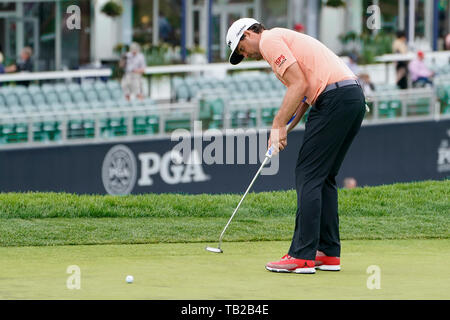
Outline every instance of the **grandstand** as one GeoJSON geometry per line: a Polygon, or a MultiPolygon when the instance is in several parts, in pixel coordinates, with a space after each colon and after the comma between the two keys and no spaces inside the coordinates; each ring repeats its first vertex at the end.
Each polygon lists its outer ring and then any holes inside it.
{"type": "MultiPolygon", "coordinates": [[[[103,80],[88,78],[81,81],[55,80],[51,83],[33,84],[27,87],[13,84],[0,87],[0,142],[1,146],[10,145],[61,143],[61,141],[94,141],[135,137],[147,137],[167,135],[174,130],[180,128],[191,130],[195,120],[202,120],[203,129],[216,129],[258,127],[269,127],[283,98],[286,89],[274,75],[263,70],[257,72],[237,72],[224,77],[202,76],[176,76],[171,79],[172,96],[170,103],[149,98],[126,101],[118,80],[114,79],[103,80]]],[[[371,112],[366,114],[365,123],[373,122],[442,117],[450,114],[450,78],[443,71],[436,79],[436,87],[397,90],[392,84],[378,84],[376,93],[367,97],[371,112]]]]}

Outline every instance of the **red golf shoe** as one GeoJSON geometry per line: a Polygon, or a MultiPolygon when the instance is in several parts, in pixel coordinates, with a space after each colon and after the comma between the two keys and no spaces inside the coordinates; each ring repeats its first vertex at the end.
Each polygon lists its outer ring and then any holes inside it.
{"type": "Polygon", "coordinates": [[[290,273],[315,274],[315,267],[314,260],[308,260],[293,258],[287,254],[278,261],[266,263],[266,269],[273,272],[290,273]]]}
{"type": "Polygon", "coordinates": [[[334,257],[326,256],[323,252],[319,251],[317,251],[315,261],[315,267],[319,269],[319,270],[328,271],[340,271],[340,257],[334,257]]]}

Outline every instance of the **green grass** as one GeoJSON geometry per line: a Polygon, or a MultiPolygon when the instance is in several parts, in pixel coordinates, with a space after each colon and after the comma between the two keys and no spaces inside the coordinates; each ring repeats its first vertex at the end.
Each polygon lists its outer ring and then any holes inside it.
{"type": "Polygon", "coordinates": [[[293,230],[296,205],[296,191],[256,193],[249,194],[226,233],[223,254],[214,254],[204,250],[206,244],[216,246],[219,235],[242,195],[182,195],[178,194],[118,196],[77,195],[58,193],[0,193],[0,299],[264,299],[450,299],[450,276],[445,261],[450,260],[450,180],[339,190],[340,226],[342,245],[341,263],[342,272],[318,272],[314,275],[279,274],[267,272],[263,266],[269,261],[277,260],[286,253],[293,230]],[[78,265],[81,271],[81,290],[69,290],[65,284],[69,276],[66,271],[69,265],[78,265]],[[367,268],[372,265],[379,266],[381,274],[381,289],[369,290],[367,268]],[[125,284],[125,278],[129,273],[135,277],[134,284],[125,284]]]}
{"type": "MultiPolygon", "coordinates": [[[[240,199],[240,194],[212,195],[155,194],[122,196],[79,195],[60,193],[2,193],[0,197],[0,246],[32,246],[51,245],[164,243],[216,241],[220,233],[240,199]]],[[[359,188],[339,191],[340,232],[342,240],[369,239],[450,239],[450,180],[444,180],[359,188]]],[[[296,206],[296,192],[292,191],[253,193],[248,195],[226,233],[224,241],[288,240],[292,237],[296,206]]]]}
{"type": "Polygon", "coordinates": [[[450,240],[444,239],[412,240],[350,240],[342,242],[341,272],[317,271],[315,275],[281,274],[268,272],[263,268],[266,262],[280,259],[289,246],[289,242],[224,242],[224,254],[210,253],[204,250],[205,244],[194,243],[126,245],[25,247],[0,248],[0,263],[2,271],[0,277],[0,299],[216,299],[263,299],[303,300],[308,299],[450,299],[450,275],[445,262],[450,260],[450,240]],[[65,283],[70,276],[66,271],[71,264],[80,267],[80,289],[69,290],[65,283]],[[369,276],[367,270],[370,265],[378,265],[380,272],[380,289],[368,289],[367,284],[369,276]],[[126,284],[125,275],[134,275],[134,284],[126,284]]]}

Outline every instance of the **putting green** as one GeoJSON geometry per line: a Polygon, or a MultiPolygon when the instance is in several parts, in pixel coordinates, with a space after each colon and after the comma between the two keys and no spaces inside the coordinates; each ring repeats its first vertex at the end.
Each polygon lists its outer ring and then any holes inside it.
{"type": "Polygon", "coordinates": [[[206,243],[176,244],[116,245],[33,247],[0,247],[0,299],[284,299],[450,299],[450,275],[447,264],[450,259],[450,239],[437,239],[433,240],[357,240],[342,242],[342,272],[317,271],[314,275],[268,273],[264,268],[266,262],[279,259],[288,249],[289,242],[255,242],[223,243],[224,254],[211,253],[204,250],[206,243]],[[70,275],[66,272],[69,265],[76,265],[81,269],[80,289],[68,289],[66,283],[70,275]],[[380,289],[368,289],[367,283],[370,276],[367,272],[368,266],[377,265],[380,271],[380,289]],[[134,283],[128,285],[125,281],[126,275],[134,275],[134,283]]]}

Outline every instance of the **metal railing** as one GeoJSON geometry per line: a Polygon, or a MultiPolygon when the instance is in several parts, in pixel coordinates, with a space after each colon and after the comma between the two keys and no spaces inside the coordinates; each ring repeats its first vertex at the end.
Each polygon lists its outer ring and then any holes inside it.
{"type": "Polygon", "coordinates": [[[408,121],[426,119],[438,119],[441,117],[440,110],[440,106],[438,102],[437,96],[434,88],[430,87],[428,88],[422,88],[402,90],[395,90],[372,94],[367,96],[366,100],[370,108],[370,112],[366,116],[365,121],[371,123],[376,123],[390,121],[408,121]]]}
{"type": "MultiPolygon", "coordinates": [[[[202,92],[196,100],[177,103],[103,109],[95,110],[60,111],[4,115],[0,115],[0,126],[4,127],[8,125],[21,125],[22,139],[18,142],[1,144],[0,149],[12,149],[43,146],[98,143],[102,143],[110,141],[129,141],[168,138],[171,131],[178,127],[168,128],[168,123],[175,123],[180,122],[182,127],[193,132],[195,121],[202,120],[202,108],[206,108],[206,120],[215,123],[215,128],[222,130],[233,128],[269,128],[274,115],[282,102],[283,96],[261,98],[255,97],[246,99],[232,100],[229,93],[223,90],[212,92],[202,92]],[[54,139],[44,139],[44,141],[36,141],[36,125],[52,123],[57,125],[56,132],[58,136],[54,139]],[[213,112],[211,106],[207,102],[212,100],[221,100],[223,108],[213,112]],[[145,121],[143,125],[138,123],[138,119],[145,121]],[[117,123],[112,125],[108,121],[117,123]]],[[[434,88],[424,88],[422,89],[396,90],[377,93],[367,97],[370,110],[366,115],[363,125],[397,122],[403,122],[446,119],[450,118],[450,114],[441,114],[441,109],[434,88]]],[[[304,126],[301,122],[297,129],[303,130],[304,126]]],[[[202,129],[212,128],[206,123],[202,129]]]]}
{"type": "Polygon", "coordinates": [[[78,78],[97,77],[109,77],[113,74],[111,69],[84,69],[82,70],[53,71],[43,72],[20,72],[0,75],[0,82],[32,81],[36,80],[40,81],[47,80],[58,80],[78,78]]]}
{"type": "Polygon", "coordinates": [[[130,141],[153,138],[158,139],[168,136],[168,123],[180,121],[182,127],[188,130],[193,130],[194,124],[198,117],[198,108],[196,103],[192,102],[165,104],[147,106],[123,107],[95,110],[60,111],[31,113],[15,115],[0,115],[0,126],[4,127],[9,125],[20,126],[21,130],[20,141],[0,144],[0,149],[12,149],[32,147],[93,143],[101,143],[107,141],[130,141]],[[36,126],[49,125],[55,125],[54,130],[48,130],[58,137],[41,141],[36,141],[36,136],[41,130],[35,130],[36,126]],[[153,121],[140,126],[137,121],[139,118],[153,121]],[[150,132],[140,131],[139,127],[154,128],[150,132]],[[116,122],[115,126],[107,125],[112,121],[116,122]]]}

